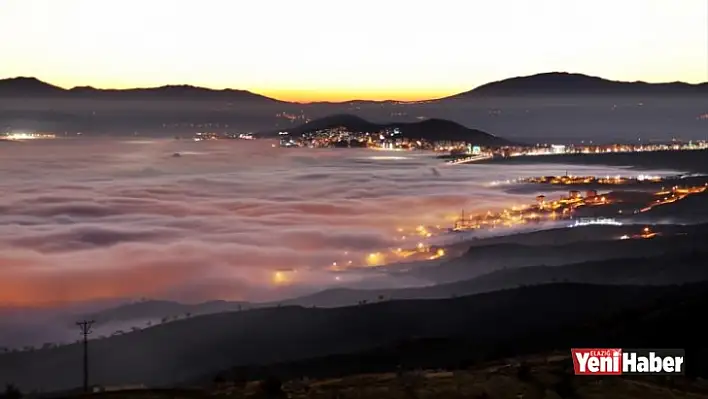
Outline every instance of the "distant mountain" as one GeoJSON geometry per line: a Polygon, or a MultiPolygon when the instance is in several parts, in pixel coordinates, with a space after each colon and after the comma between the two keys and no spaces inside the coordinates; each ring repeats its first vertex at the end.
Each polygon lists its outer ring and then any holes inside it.
{"type": "Polygon", "coordinates": [[[45,96],[56,96],[64,94],[68,94],[68,91],[60,87],[43,82],[35,78],[25,77],[16,77],[18,78],[0,79],[0,97],[32,97],[36,96],[40,97],[45,96]]]}
{"type": "Polygon", "coordinates": [[[542,96],[638,96],[708,96],[708,83],[692,84],[681,82],[662,83],[630,82],[614,81],[582,74],[562,72],[551,72],[527,76],[511,78],[482,85],[472,90],[449,97],[446,99],[475,98],[481,97],[542,96]]]}
{"type": "Polygon", "coordinates": [[[311,121],[286,131],[294,136],[299,136],[319,130],[343,127],[351,131],[375,133],[385,129],[399,129],[403,137],[411,139],[423,139],[431,141],[447,140],[456,141],[469,141],[481,146],[501,146],[513,144],[509,141],[477,129],[471,129],[452,121],[441,119],[428,119],[418,122],[401,122],[380,124],[371,122],[357,116],[348,114],[337,114],[311,121]]]}
{"type": "MultiPolygon", "coordinates": [[[[472,90],[441,99],[433,99],[421,102],[437,102],[442,100],[468,98],[534,96],[665,96],[708,96],[708,83],[692,84],[681,82],[659,83],[611,81],[607,79],[575,73],[561,72],[551,72],[506,79],[482,85],[472,90]]],[[[42,81],[32,77],[17,77],[0,80],[0,98],[29,98],[33,97],[54,98],[84,98],[149,100],[168,99],[194,100],[255,101],[278,104],[299,104],[292,102],[282,101],[244,90],[230,89],[217,90],[189,85],[171,85],[148,88],[114,89],[99,89],[88,86],[65,89],[42,81]]],[[[422,103],[388,100],[383,101],[361,100],[352,100],[341,102],[316,102],[311,104],[325,106],[339,106],[344,105],[355,106],[371,104],[381,105],[422,103]]]]}
{"type": "Polygon", "coordinates": [[[0,79],[0,98],[32,98],[91,99],[114,100],[126,99],[137,100],[211,100],[234,101],[250,101],[264,103],[281,103],[281,101],[247,91],[230,89],[217,90],[187,85],[172,85],[149,88],[119,89],[99,89],[91,87],[75,87],[71,89],[66,89],[46,83],[35,78],[25,77],[0,79]]]}

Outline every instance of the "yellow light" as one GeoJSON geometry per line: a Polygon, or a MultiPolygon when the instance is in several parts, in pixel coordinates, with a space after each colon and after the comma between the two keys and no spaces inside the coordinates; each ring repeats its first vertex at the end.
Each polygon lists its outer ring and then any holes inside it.
{"type": "Polygon", "coordinates": [[[383,255],[380,253],[372,253],[367,256],[366,261],[367,265],[370,266],[377,266],[381,265],[385,263],[385,259],[383,255]]]}
{"type": "Polygon", "coordinates": [[[441,248],[437,250],[437,254],[440,258],[441,257],[445,255],[445,250],[441,248]]]}
{"type": "Polygon", "coordinates": [[[285,285],[289,283],[290,281],[289,277],[287,273],[283,271],[275,271],[273,275],[272,280],[273,284],[278,285],[285,285]]]}

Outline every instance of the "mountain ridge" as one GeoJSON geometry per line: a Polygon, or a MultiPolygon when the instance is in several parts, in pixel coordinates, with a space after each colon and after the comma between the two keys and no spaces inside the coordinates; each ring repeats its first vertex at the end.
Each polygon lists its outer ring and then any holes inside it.
{"type": "MultiPolygon", "coordinates": [[[[457,99],[494,97],[566,95],[572,96],[623,95],[684,95],[689,96],[708,95],[708,82],[694,84],[679,81],[656,83],[641,81],[628,81],[612,80],[580,73],[562,72],[545,72],[529,75],[512,77],[482,84],[472,89],[448,96],[417,101],[373,100],[357,99],[342,101],[314,101],[305,103],[326,105],[359,104],[412,104],[424,102],[438,102],[457,99]]],[[[150,99],[181,98],[185,96],[194,96],[193,100],[204,99],[257,100],[275,103],[304,104],[300,102],[282,100],[245,90],[229,88],[223,89],[216,89],[184,84],[174,84],[151,87],[139,87],[124,89],[105,89],[88,86],[78,86],[67,89],[45,82],[35,77],[19,76],[10,78],[0,79],[0,97],[67,97],[71,98],[102,97],[109,99],[135,99],[146,98],[150,99]]]]}
{"type": "Polygon", "coordinates": [[[444,98],[447,99],[483,97],[505,97],[509,96],[556,95],[560,94],[573,96],[626,95],[708,95],[708,83],[692,84],[678,81],[662,83],[651,83],[643,81],[621,81],[611,80],[600,77],[577,73],[561,72],[549,72],[531,75],[514,77],[487,83],[479,86],[471,90],[444,98]]]}
{"type": "Polygon", "coordinates": [[[128,99],[136,100],[177,99],[202,100],[209,99],[215,99],[235,101],[254,101],[276,103],[285,103],[283,101],[245,90],[233,89],[213,89],[190,85],[167,85],[152,87],[140,87],[125,89],[100,89],[90,86],[78,86],[67,89],[48,83],[33,77],[14,77],[16,78],[0,79],[0,97],[13,97],[30,98],[34,97],[55,98],[84,98],[113,100],[128,99]]]}

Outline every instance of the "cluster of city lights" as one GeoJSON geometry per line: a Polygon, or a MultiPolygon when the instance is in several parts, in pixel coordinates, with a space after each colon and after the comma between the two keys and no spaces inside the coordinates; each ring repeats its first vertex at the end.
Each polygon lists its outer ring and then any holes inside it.
{"type": "Polygon", "coordinates": [[[662,177],[656,176],[640,175],[636,177],[624,177],[620,175],[600,177],[590,176],[583,176],[565,175],[563,176],[547,176],[526,178],[518,180],[516,182],[540,184],[563,185],[578,185],[589,184],[612,185],[618,185],[639,182],[652,182],[654,183],[663,181],[662,177]]]}
{"type": "Polygon", "coordinates": [[[629,235],[625,234],[620,237],[620,240],[637,239],[650,239],[655,237],[661,234],[654,231],[653,231],[648,227],[644,227],[641,232],[640,234],[629,235]]]}
{"type": "Polygon", "coordinates": [[[47,139],[52,139],[56,138],[56,134],[44,133],[32,133],[19,132],[15,133],[7,133],[1,136],[0,137],[9,140],[13,140],[20,141],[24,140],[47,139]]]}
{"type": "MultiPolygon", "coordinates": [[[[511,227],[532,223],[539,223],[545,220],[550,221],[572,219],[574,210],[582,206],[603,206],[614,203],[614,199],[605,194],[599,194],[593,190],[588,190],[583,197],[578,190],[571,190],[568,195],[556,200],[548,200],[542,195],[536,196],[536,204],[515,206],[496,212],[489,211],[476,214],[465,215],[464,211],[455,221],[453,228],[446,228],[440,225],[426,226],[420,225],[410,229],[398,228],[394,234],[394,240],[400,242],[400,247],[368,253],[360,260],[350,257],[350,251],[344,251],[345,260],[332,262],[327,269],[336,272],[359,268],[373,268],[405,261],[435,260],[449,255],[444,247],[429,245],[429,239],[440,235],[469,230],[511,227]]],[[[687,187],[676,186],[654,193],[655,199],[640,212],[645,212],[653,207],[674,202],[693,194],[701,193],[708,190],[708,182],[701,186],[687,187]]],[[[612,218],[581,218],[569,226],[576,227],[592,225],[604,225],[621,226],[622,223],[612,218]]],[[[276,286],[288,285],[295,281],[296,269],[273,271],[272,282],[276,286]]],[[[619,239],[640,238],[653,238],[658,234],[645,227],[641,234],[634,236],[623,236],[619,239]]],[[[643,179],[650,180],[661,179],[651,176],[644,176],[643,179]]],[[[343,280],[339,274],[333,277],[337,281],[343,280]]],[[[542,178],[532,178],[528,181],[538,181],[542,178]]],[[[604,179],[592,177],[595,182],[604,179]]],[[[625,184],[633,179],[623,179],[625,184]]]]}

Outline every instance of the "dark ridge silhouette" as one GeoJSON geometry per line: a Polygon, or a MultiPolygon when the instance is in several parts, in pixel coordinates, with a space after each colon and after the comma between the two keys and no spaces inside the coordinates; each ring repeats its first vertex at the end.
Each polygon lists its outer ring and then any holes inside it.
{"type": "MultiPolygon", "coordinates": [[[[235,381],[258,379],[274,374],[286,379],[303,377],[316,378],[336,378],[359,374],[390,372],[398,370],[433,369],[457,370],[470,368],[482,363],[493,361],[501,365],[514,363],[514,358],[532,354],[553,353],[569,356],[570,348],[576,347],[635,348],[671,347],[684,348],[692,360],[686,370],[688,378],[708,377],[708,349],[698,341],[691,340],[690,332],[676,326],[686,326],[695,324],[697,315],[701,314],[708,305],[708,298],[705,294],[708,285],[702,284],[679,286],[668,290],[660,289],[664,294],[625,302],[626,298],[620,299],[619,306],[610,305],[614,311],[564,323],[550,320],[547,328],[532,331],[520,330],[504,330],[508,322],[500,320],[497,324],[500,328],[498,335],[492,335],[481,341],[477,336],[421,337],[404,340],[374,349],[351,354],[339,354],[268,365],[251,365],[236,367],[218,373],[224,380],[235,381]]],[[[604,287],[597,286],[590,290],[583,286],[578,286],[583,293],[601,293],[604,287]]],[[[552,286],[519,289],[520,293],[542,289],[553,290],[552,286]]],[[[205,375],[199,382],[208,385],[214,375],[205,375]]],[[[490,328],[482,324],[483,329],[490,328]]]]}
{"type": "MultiPolygon", "coordinates": [[[[603,241],[587,242],[579,241],[560,244],[542,245],[527,245],[511,242],[500,242],[496,244],[471,247],[465,255],[433,266],[424,266],[412,269],[409,274],[439,283],[453,282],[467,279],[503,269],[542,265],[556,266],[593,261],[601,261],[622,258],[631,258],[660,256],[666,253],[692,252],[700,250],[708,236],[704,228],[698,229],[684,228],[694,234],[659,236],[651,240],[640,239],[618,240],[620,236],[626,234],[630,235],[639,233],[641,226],[623,228],[603,241]]],[[[662,231],[662,227],[655,227],[655,231],[662,231]]],[[[555,234],[563,234],[561,230],[555,234]]]]}
{"type": "Polygon", "coordinates": [[[217,90],[187,85],[171,85],[149,88],[117,89],[99,89],[87,86],[64,89],[30,77],[19,77],[0,80],[0,97],[23,98],[95,99],[104,100],[217,100],[242,102],[247,101],[258,103],[283,103],[282,101],[243,90],[227,89],[217,90]]]}
{"type": "Polygon", "coordinates": [[[318,130],[335,128],[340,127],[345,127],[354,131],[374,133],[384,129],[383,125],[371,122],[361,117],[350,114],[333,114],[325,117],[310,121],[299,126],[286,130],[292,135],[298,136],[307,133],[313,132],[318,130]]]}
{"type": "Polygon", "coordinates": [[[337,114],[314,120],[286,131],[293,136],[298,136],[320,130],[337,128],[342,127],[355,132],[375,133],[385,129],[399,129],[402,137],[412,139],[423,139],[431,141],[447,140],[454,141],[465,141],[472,142],[482,146],[500,146],[513,145],[510,141],[476,129],[471,129],[452,121],[442,119],[432,118],[417,122],[374,123],[355,115],[345,114],[337,114]]]}
{"type": "Polygon", "coordinates": [[[17,78],[0,79],[0,97],[35,97],[50,96],[52,97],[57,95],[66,94],[67,90],[57,86],[52,85],[31,77],[15,77],[17,78]]]}
{"type": "MultiPolygon", "coordinates": [[[[377,101],[371,100],[352,100],[337,102],[312,102],[313,105],[348,105],[353,106],[371,104],[379,105],[390,104],[411,104],[463,98],[525,96],[599,96],[603,95],[622,96],[704,96],[708,95],[708,83],[692,84],[681,82],[659,83],[613,81],[606,79],[577,73],[561,72],[549,72],[529,76],[515,77],[481,85],[474,89],[445,98],[411,102],[390,100],[377,101]]],[[[301,104],[297,102],[282,101],[244,90],[230,89],[217,90],[187,85],[171,85],[149,88],[113,89],[99,89],[88,86],[79,86],[68,90],[42,81],[32,77],[0,78],[0,97],[43,97],[154,100],[161,99],[188,100],[213,99],[232,101],[255,101],[263,103],[301,104]]]]}
{"type": "Polygon", "coordinates": [[[562,72],[551,72],[527,76],[511,78],[482,85],[472,90],[455,95],[447,98],[501,97],[514,96],[552,96],[556,95],[571,96],[601,96],[605,95],[618,96],[633,96],[637,95],[656,96],[676,95],[695,96],[708,96],[708,83],[694,84],[679,82],[664,83],[630,82],[614,81],[582,74],[562,72]]]}
{"type": "MultiPolygon", "coordinates": [[[[103,385],[144,384],[150,386],[173,385],[235,366],[264,365],[290,362],[336,354],[356,353],[419,339],[455,339],[462,337],[488,350],[524,337],[546,337],[557,331],[634,311],[638,311],[666,299],[668,295],[680,296],[669,299],[680,304],[680,299],[706,292],[706,282],[679,287],[599,286],[576,284],[551,284],[448,299],[430,300],[388,301],[367,305],[328,309],[287,306],[202,316],[181,320],[136,332],[92,341],[90,347],[91,359],[91,383],[103,385]]],[[[0,381],[12,381],[25,391],[41,387],[45,390],[72,389],[80,384],[81,345],[70,345],[29,352],[0,354],[0,381]]],[[[661,347],[664,342],[658,341],[647,347],[661,347]]]]}
{"type": "Polygon", "coordinates": [[[691,151],[668,151],[621,153],[579,154],[569,154],[549,155],[537,157],[521,157],[495,158],[483,161],[483,163],[504,164],[551,164],[625,166],[641,170],[649,170],[666,169],[697,173],[708,173],[708,150],[695,150],[691,151]]]}
{"type": "MultiPolygon", "coordinates": [[[[526,285],[536,285],[563,282],[608,285],[666,285],[708,281],[708,269],[702,266],[708,263],[708,253],[696,246],[695,250],[681,252],[674,250],[663,255],[651,257],[641,251],[636,256],[597,261],[589,261],[558,266],[539,265],[506,268],[484,273],[474,269],[476,265],[469,264],[460,266],[461,271],[455,270],[457,279],[453,278],[450,271],[440,272],[444,277],[431,277],[435,279],[452,282],[416,288],[388,289],[330,289],[311,295],[281,302],[285,305],[310,306],[345,306],[362,301],[369,303],[386,300],[439,299],[455,296],[464,296],[515,288],[526,285]],[[480,273],[477,277],[459,280],[463,277],[480,273]]],[[[427,275],[436,273],[432,266],[429,270],[421,269],[420,274],[427,275]]],[[[538,247],[542,250],[548,252],[548,248],[538,247]]]]}
{"type": "Polygon", "coordinates": [[[184,317],[188,312],[190,316],[195,316],[203,314],[216,313],[230,311],[235,311],[247,307],[249,303],[243,302],[216,300],[197,304],[183,304],[178,302],[162,300],[147,300],[123,305],[101,311],[85,316],[88,319],[95,320],[97,326],[106,323],[139,319],[161,319],[167,317],[184,317]]]}

